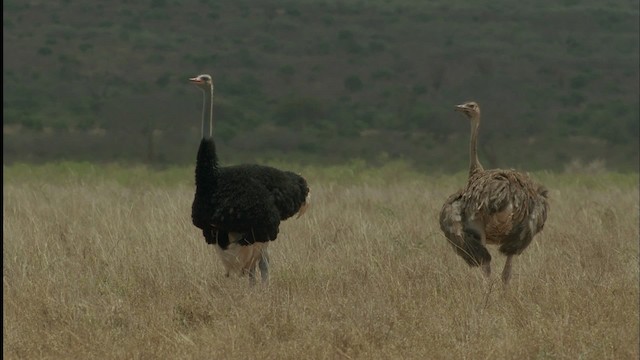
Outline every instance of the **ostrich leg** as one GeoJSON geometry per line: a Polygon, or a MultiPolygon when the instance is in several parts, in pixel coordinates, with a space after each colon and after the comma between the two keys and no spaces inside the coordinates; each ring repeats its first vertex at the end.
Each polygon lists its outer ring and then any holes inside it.
{"type": "Polygon", "coordinates": [[[269,256],[266,247],[262,250],[262,253],[258,265],[261,272],[261,276],[263,284],[264,283],[268,283],[269,279],[269,256]]]}
{"type": "Polygon", "coordinates": [[[248,275],[249,277],[249,285],[251,286],[255,286],[256,282],[256,267],[254,264],[249,271],[248,275]]]}
{"type": "Polygon", "coordinates": [[[511,275],[512,261],[513,255],[508,255],[506,261],[502,274],[502,278],[504,285],[507,285],[510,279],[511,275]]]}

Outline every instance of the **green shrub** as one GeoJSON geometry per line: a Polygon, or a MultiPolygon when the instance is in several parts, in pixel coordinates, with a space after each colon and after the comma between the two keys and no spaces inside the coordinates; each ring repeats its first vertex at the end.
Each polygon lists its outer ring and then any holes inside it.
{"type": "Polygon", "coordinates": [[[166,74],[161,75],[156,81],[156,85],[157,85],[162,88],[166,87],[169,83],[171,78],[170,74],[164,73],[166,74]]]}
{"type": "Polygon", "coordinates": [[[368,48],[371,52],[375,53],[384,52],[386,49],[386,45],[383,43],[379,41],[375,41],[375,40],[370,42],[368,48]]]}
{"type": "Polygon", "coordinates": [[[83,43],[78,46],[80,47],[78,47],[81,52],[85,53],[93,49],[93,44],[85,43],[83,43]]]}
{"type": "Polygon", "coordinates": [[[588,82],[588,80],[586,76],[582,75],[578,75],[576,76],[571,78],[570,81],[570,87],[575,90],[580,89],[586,86],[588,82]]]}
{"type": "Polygon", "coordinates": [[[165,7],[166,3],[166,0],[151,0],[150,5],[151,8],[161,8],[165,7]]]}
{"type": "Polygon", "coordinates": [[[290,16],[299,17],[301,14],[300,10],[296,7],[295,7],[291,4],[287,6],[286,6],[285,10],[286,14],[290,16]]]}
{"type": "Polygon", "coordinates": [[[278,70],[279,75],[284,78],[288,80],[289,80],[294,76],[296,72],[295,68],[292,65],[288,64],[280,67],[278,70]]]}
{"type": "Polygon", "coordinates": [[[151,64],[161,64],[165,62],[165,57],[162,53],[156,52],[155,52],[146,57],[145,62],[151,64]]]}
{"type": "Polygon", "coordinates": [[[241,48],[235,55],[236,61],[240,63],[243,66],[248,68],[252,68],[254,67],[258,64],[250,50],[245,48],[241,48]]]}
{"type": "Polygon", "coordinates": [[[352,40],[354,39],[354,35],[352,31],[348,30],[340,30],[338,34],[338,39],[342,41],[348,40],[352,40]]]}
{"type": "Polygon", "coordinates": [[[274,39],[270,37],[263,37],[259,40],[261,43],[261,48],[266,52],[271,53],[275,53],[279,49],[279,45],[277,41],[274,39]]]}
{"type": "Polygon", "coordinates": [[[371,78],[375,80],[388,80],[392,78],[392,73],[390,70],[386,69],[380,69],[373,71],[371,74],[371,78]]]}
{"type": "Polygon", "coordinates": [[[48,56],[52,54],[53,52],[51,48],[47,47],[42,47],[38,49],[38,54],[44,56],[48,56]]]}
{"type": "Polygon", "coordinates": [[[362,90],[363,87],[363,83],[359,76],[355,75],[352,75],[344,79],[344,87],[348,90],[352,92],[356,92],[362,90]]]}
{"type": "Polygon", "coordinates": [[[573,107],[577,106],[581,104],[585,101],[585,96],[580,93],[574,91],[564,96],[560,96],[560,100],[563,106],[568,107],[573,107]]]}
{"type": "Polygon", "coordinates": [[[295,97],[285,99],[279,103],[274,112],[274,119],[277,124],[290,126],[296,126],[302,122],[314,122],[323,119],[326,115],[326,110],[323,103],[317,99],[306,97],[295,97]]]}

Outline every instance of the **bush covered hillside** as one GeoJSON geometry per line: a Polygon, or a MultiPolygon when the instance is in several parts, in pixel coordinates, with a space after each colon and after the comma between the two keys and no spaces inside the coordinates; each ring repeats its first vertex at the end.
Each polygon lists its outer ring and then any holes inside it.
{"type": "Polygon", "coordinates": [[[455,104],[476,99],[484,109],[479,153],[488,166],[510,166],[531,169],[562,169],[570,164],[595,162],[608,169],[637,170],[639,122],[639,10],[637,1],[543,0],[531,4],[482,0],[399,1],[323,0],[282,1],[128,0],[109,2],[68,0],[56,1],[28,1],[7,0],[3,2],[3,125],[4,162],[53,159],[146,161],[180,163],[193,161],[198,141],[201,104],[201,93],[187,82],[187,78],[204,72],[213,74],[216,87],[215,109],[217,138],[225,162],[268,157],[282,157],[329,162],[351,157],[374,161],[401,157],[428,169],[457,170],[466,163],[467,121],[452,110],[455,104]]]}

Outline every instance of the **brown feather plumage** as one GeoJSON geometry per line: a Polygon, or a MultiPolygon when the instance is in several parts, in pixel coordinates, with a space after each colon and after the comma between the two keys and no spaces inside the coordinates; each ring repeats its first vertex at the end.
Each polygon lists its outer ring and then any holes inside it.
{"type": "Polygon", "coordinates": [[[451,195],[445,202],[440,213],[440,228],[459,255],[471,266],[483,266],[484,274],[489,274],[491,257],[485,245],[490,244],[500,245],[499,251],[508,257],[503,274],[503,280],[506,284],[510,278],[511,256],[520,254],[527,248],[534,236],[543,229],[549,209],[547,189],[536,183],[526,174],[513,170],[494,169],[485,171],[477,157],[477,138],[480,115],[480,108],[475,101],[461,105],[456,107],[470,118],[472,127],[470,143],[470,161],[468,182],[464,188],[451,195]]]}
{"type": "Polygon", "coordinates": [[[530,229],[533,236],[541,230],[545,222],[548,209],[546,191],[540,192],[540,186],[532,181],[528,175],[512,170],[493,169],[477,172],[470,177],[462,195],[462,211],[468,219],[478,219],[485,224],[486,243],[491,244],[500,244],[509,240],[512,233],[521,224],[528,221],[533,215],[534,227],[530,229]]]}

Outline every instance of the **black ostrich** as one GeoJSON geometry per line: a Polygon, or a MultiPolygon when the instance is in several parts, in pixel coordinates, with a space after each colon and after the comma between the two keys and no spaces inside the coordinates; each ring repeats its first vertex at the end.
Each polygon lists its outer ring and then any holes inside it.
{"type": "Polygon", "coordinates": [[[210,75],[203,74],[190,79],[190,82],[198,86],[203,92],[202,139],[198,150],[195,174],[196,189],[192,207],[192,223],[202,231],[206,242],[215,246],[224,265],[227,277],[232,272],[241,276],[248,273],[250,284],[255,284],[256,265],[259,264],[263,282],[268,282],[268,257],[267,248],[268,242],[277,239],[280,222],[296,214],[302,215],[308,206],[309,190],[306,180],[298,174],[266,166],[249,164],[224,167],[219,166],[214,141],[212,137],[213,123],[212,109],[213,105],[213,83],[210,75]]]}

